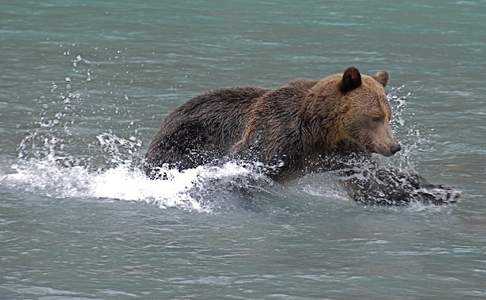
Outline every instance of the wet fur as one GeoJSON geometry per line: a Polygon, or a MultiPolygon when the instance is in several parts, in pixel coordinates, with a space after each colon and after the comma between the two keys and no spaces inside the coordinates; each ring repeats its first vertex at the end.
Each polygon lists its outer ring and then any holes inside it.
{"type": "Polygon", "coordinates": [[[231,146],[241,138],[241,134],[247,121],[247,117],[250,112],[250,108],[257,98],[269,91],[265,89],[250,87],[241,87],[215,90],[193,98],[178,108],[166,117],[159,130],[153,139],[146,154],[144,168],[146,173],[152,177],[157,176],[158,169],[165,165],[171,168],[176,168],[180,170],[191,168],[208,163],[227,154],[231,146]]]}

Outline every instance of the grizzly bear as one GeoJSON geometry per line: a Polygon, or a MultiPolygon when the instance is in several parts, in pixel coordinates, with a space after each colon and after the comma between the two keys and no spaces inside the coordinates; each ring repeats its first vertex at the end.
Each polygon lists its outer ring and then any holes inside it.
{"type": "Polygon", "coordinates": [[[161,167],[176,168],[181,170],[218,162],[225,158],[236,158],[245,161],[263,162],[263,172],[270,177],[281,182],[313,172],[332,171],[336,172],[347,191],[356,201],[367,204],[402,205],[415,201],[438,204],[453,202],[457,197],[451,189],[438,185],[432,185],[416,174],[411,174],[392,168],[379,168],[370,157],[372,153],[390,156],[400,151],[401,147],[394,135],[390,125],[391,109],[384,89],[389,79],[388,72],[380,71],[373,76],[363,75],[354,67],[349,67],[341,74],[334,74],[318,80],[296,80],[276,89],[253,87],[226,88],[208,92],[193,98],[168,115],[150,144],[144,163],[145,173],[152,178],[162,177],[161,167]]]}

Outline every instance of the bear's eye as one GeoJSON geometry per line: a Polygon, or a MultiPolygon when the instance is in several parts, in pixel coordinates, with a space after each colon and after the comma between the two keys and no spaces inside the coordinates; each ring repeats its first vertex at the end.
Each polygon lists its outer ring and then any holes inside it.
{"type": "Polygon", "coordinates": [[[383,117],[379,116],[374,116],[373,118],[372,116],[372,121],[375,122],[381,122],[383,121],[383,117]]]}

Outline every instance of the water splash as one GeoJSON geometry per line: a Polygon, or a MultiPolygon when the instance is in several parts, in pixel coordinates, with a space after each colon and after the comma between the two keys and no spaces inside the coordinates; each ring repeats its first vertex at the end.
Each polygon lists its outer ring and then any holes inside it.
{"type": "Polygon", "coordinates": [[[76,71],[49,85],[49,93],[34,100],[38,114],[18,146],[18,156],[15,163],[3,168],[0,177],[0,185],[15,189],[53,198],[106,198],[150,203],[163,208],[174,207],[202,211],[210,211],[214,201],[203,198],[212,192],[210,187],[214,181],[223,182],[239,178],[240,183],[260,177],[248,167],[231,161],[216,167],[204,166],[180,172],[176,170],[163,170],[168,174],[169,180],[149,180],[139,168],[145,148],[140,138],[139,130],[128,110],[123,104],[129,100],[126,95],[113,105],[105,104],[101,106],[96,102],[90,101],[90,92],[84,79],[77,74],[84,72],[87,67],[96,67],[79,53],[71,60],[76,71]],[[112,117],[120,117],[124,119],[116,123],[119,131],[123,131],[123,137],[107,127],[107,123],[112,123],[112,117]]]}
{"type": "Polygon", "coordinates": [[[408,100],[414,96],[404,85],[398,87],[392,87],[387,95],[389,101],[392,107],[393,117],[391,121],[391,125],[402,146],[402,150],[390,159],[388,158],[378,157],[379,161],[384,164],[390,164],[403,170],[414,171],[416,170],[416,157],[419,149],[428,142],[427,136],[420,131],[414,121],[415,119],[415,114],[408,109],[408,100]]]}
{"type": "MultiPolygon", "coordinates": [[[[65,77],[62,83],[53,83],[51,89],[53,97],[41,97],[35,101],[40,107],[40,115],[33,125],[34,129],[27,134],[19,144],[17,162],[11,166],[11,171],[0,177],[0,184],[6,184],[14,188],[55,198],[106,198],[150,203],[163,208],[175,207],[200,211],[210,211],[218,205],[212,198],[220,198],[232,186],[238,188],[254,188],[256,180],[264,184],[259,187],[271,185],[269,179],[257,172],[256,168],[236,162],[228,162],[219,166],[202,166],[180,172],[176,170],[163,170],[170,180],[149,180],[140,169],[144,146],[139,136],[138,127],[131,121],[129,126],[132,131],[125,137],[120,137],[110,129],[99,132],[78,133],[86,130],[82,125],[88,116],[98,113],[94,108],[86,105],[89,94],[83,87],[87,82],[76,77],[65,77]]],[[[407,111],[407,99],[412,95],[402,86],[391,90],[388,96],[393,107],[394,117],[392,124],[405,146],[404,151],[393,160],[381,160],[383,163],[397,165],[401,168],[413,168],[414,155],[423,139],[421,134],[409,120],[414,118],[407,111]]],[[[323,185],[322,181],[331,182],[329,176],[319,177],[302,184],[292,185],[283,193],[349,200],[334,182],[323,185]]],[[[78,54],[73,59],[73,68],[92,63],[78,54]]],[[[264,191],[279,197],[277,190],[264,191]]],[[[119,114],[120,108],[116,107],[115,113],[119,114]]]]}
{"type": "Polygon", "coordinates": [[[230,179],[237,177],[253,176],[251,170],[237,164],[229,162],[219,167],[211,167],[203,166],[180,172],[176,170],[163,170],[169,174],[169,180],[151,180],[140,170],[123,164],[106,170],[91,171],[83,166],[75,166],[67,167],[58,163],[54,157],[49,157],[44,159],[33,159],[16,164],[11,167],[16,172],[5,175],[0,180],[7,185],[21,188],[26,191],[54,198],[105,198],[149,203],[164,208],[174,207],[199,211],[211,211],[210,203],[204,202],[193,196],[195,191],[199,192],[204,191],[207,181],[230,179]]]}

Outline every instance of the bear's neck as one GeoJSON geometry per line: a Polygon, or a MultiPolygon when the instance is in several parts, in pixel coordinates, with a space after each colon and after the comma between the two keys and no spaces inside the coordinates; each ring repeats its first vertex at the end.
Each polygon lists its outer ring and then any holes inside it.
{"type": "Polygon", "coordinates": [[[302,119],[303,147],[306,152],[310,155],[319,154],[327,154],[333,152],[341,148],[348,148],[341,142],[344,138],[343,134],[343,130],[337,103],[338,99],[334,93],[328,93],[316,94],[311,90],[302,102],[302,106],[300,110],[300,118],[302,119]]]}

